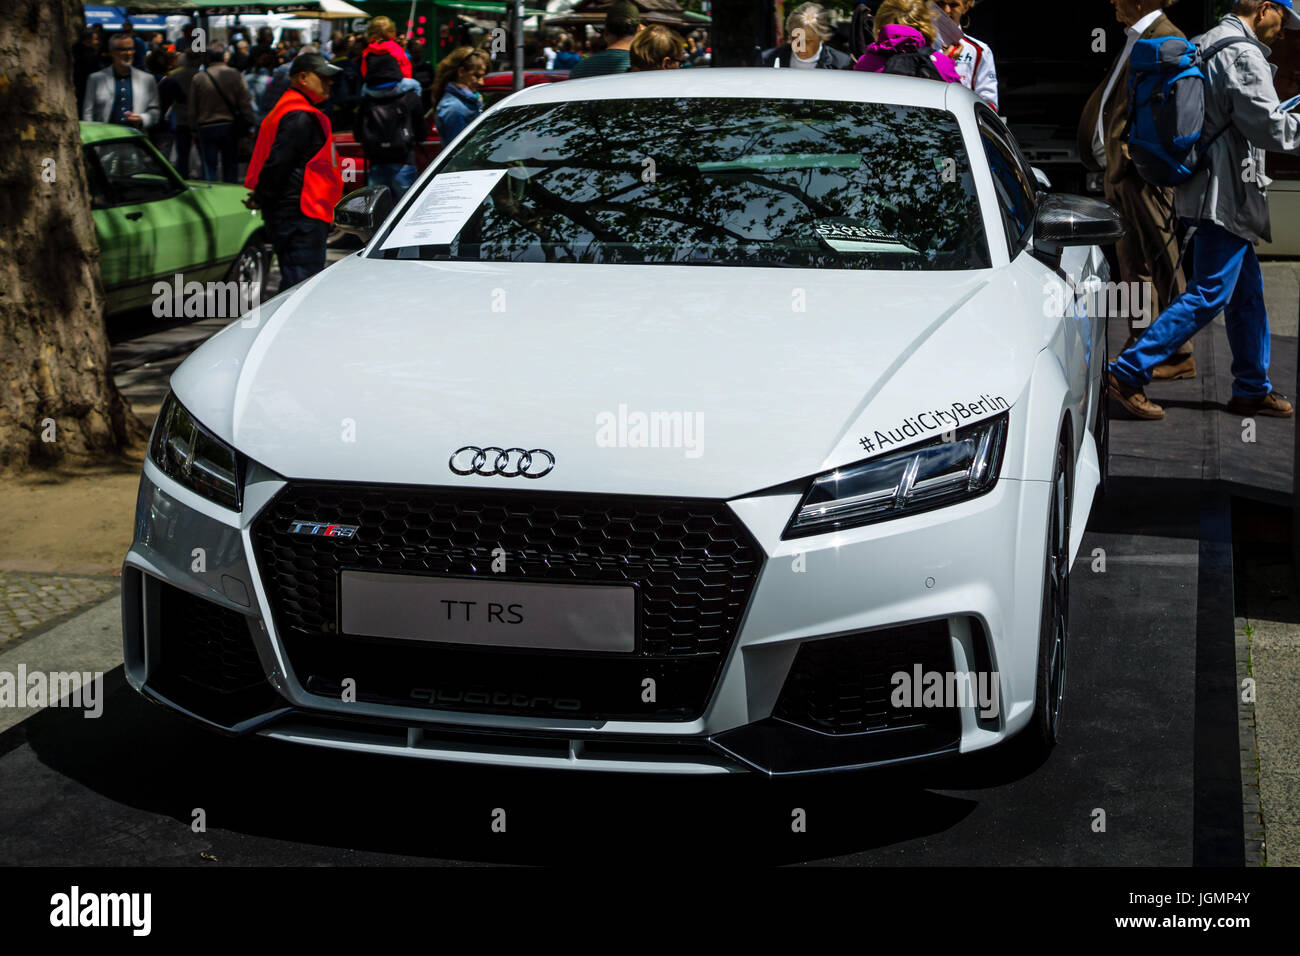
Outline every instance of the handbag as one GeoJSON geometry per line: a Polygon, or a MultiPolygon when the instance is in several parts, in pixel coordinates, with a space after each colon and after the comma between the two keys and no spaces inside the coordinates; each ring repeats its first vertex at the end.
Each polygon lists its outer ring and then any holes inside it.
{"type": "Polygon", "coordinates": [[[208,79],[232,116],[232,133],[237,145],[238,155],[241,160],[248,160],[252,157],[253,146],[251,134],[252,129],[241,113],[231,102],[217,81],[205,71],[203,75],[208,79]]]}

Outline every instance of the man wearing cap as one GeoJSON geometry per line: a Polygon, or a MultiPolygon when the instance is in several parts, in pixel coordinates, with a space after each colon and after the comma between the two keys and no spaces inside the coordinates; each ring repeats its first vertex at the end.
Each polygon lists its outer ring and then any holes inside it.
{"type": "Polygon", "coordinates": [[[1155,367],[1223,310],[1232,355],[1233,393],[1226,407],[1233,415],[1292,417],[1292,403],[1273,393],[1269,379],[1270,335],[1260,267],[1253,245],[1271,238],[1264,166],[1265,149],[1300,154],[1300,115],[1280,111],[1267,49],[1285,29],[1300,30],[1300,19],[1291,0],[1237,0],[1232,12],[1196,41],[1202,51],[1227,38],[1242,38],[1201,65],[1206,78],[1205,112],[1202,136],[1212,140],[1199,171],[1175,190],[1175,211],[1195,231],[1196,241],[1188,288],[1159,317],[1136,344],[1128,348],[1109,366],[1109,394],[1134,416],[1143,419],[1163,419],[1164,410],[1147,399],[1143,391],[1155,367]]]}
{"type": "Polygon", "coordinates": [[[326,242],[336,204],[342,196],[342,184],[332,142],[330,120],[314,105],[328,100],[333,76],[342,71],[317,53],[302,53],[294,59],[289,71],[290,85],[261,123],[244,185],[253,191],[245,203],[250,208],[261,208],[281,268],[281,291],[324,269],[326,242]]]}
{"type": "Polygon", "coordinates": [[[607,42],[606,49],[583,60],[571,69],[569,79],[575,79],[593,76],[628,72],[630,68],[630,48],[632,40],[643,25],[640,12],[636,6],[626,0],[615,0],[606,12],[604,36],[607,42]]]}

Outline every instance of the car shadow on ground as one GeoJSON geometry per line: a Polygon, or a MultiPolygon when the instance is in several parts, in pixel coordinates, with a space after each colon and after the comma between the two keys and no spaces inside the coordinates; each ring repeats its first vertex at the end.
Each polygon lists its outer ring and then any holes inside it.
{"type": "MultiPolygon", "coordinates": [[[[404,857],[406,862],[446,860],[531,864],[653,860],[670,851],[675,861],[691,858],[763,863],[794,863],[833,857],[925,837],[956,825],[976,808],[976,800],[936,793],[926,787],[974,784],[971,768],[980,767],[990,782],[988,764],[964,763],[960,775],[941,765],[915,770],[864,771],[787,780],[740,774],[722,777],[629,776],[590,772],[517,770],[346,753],[288,744],[256,737],[232,738],[216,735],[143,700],[127,686],[120,668],[105,676],[104,715],[92,721],[71,709],[46,709],[0,739],[0,754],[26,742],[46,767],[118,804],[176,820],[179,839],[188,835],[194,809],[203,807],[210,831],[404,857]],[[495,809],[505,809],[508,840],[491,829],[495,809]],[[794,828],[802,817],[806,831],[794,828]]],[[[239,863],[286,862],[282,843],[276,857],[232,860],[239,863]]]]}

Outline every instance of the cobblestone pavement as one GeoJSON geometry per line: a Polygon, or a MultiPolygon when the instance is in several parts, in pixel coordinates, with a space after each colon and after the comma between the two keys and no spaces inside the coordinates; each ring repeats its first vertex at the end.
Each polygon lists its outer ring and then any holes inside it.
{"type": "Polygon", "coordinates": [[[0,648],[25,633],[39,627],[75,610],[103,599],[120,587],[120,578],[112,576],[79,576],[17,572],[0,572],[0,648]]]}

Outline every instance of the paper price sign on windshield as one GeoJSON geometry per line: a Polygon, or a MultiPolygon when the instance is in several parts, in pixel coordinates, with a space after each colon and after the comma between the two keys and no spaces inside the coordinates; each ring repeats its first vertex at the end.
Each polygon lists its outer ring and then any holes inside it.
{"type": "Polygon", "coordinates": [[[407,211],[382,244],[381,250],[408,246],[450,244],[487,195],[505,173],[505,169],[442,173],[434,177],[412,206],[407,211]]]}

